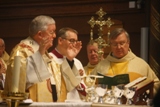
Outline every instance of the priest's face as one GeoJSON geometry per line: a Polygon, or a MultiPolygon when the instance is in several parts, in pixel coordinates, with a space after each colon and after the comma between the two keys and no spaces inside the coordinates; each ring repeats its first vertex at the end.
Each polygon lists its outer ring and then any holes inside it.
{"type": "Polygon", "coordinates": [[[95,43],[91,45],[88,45],[87,47],[87,51],[88,59],[91,65],[95,65],[98,64],[99,61],[98,56],[98,52],[97,54],[98,50],[98,45],[99,44],[95,43]]]}
{"type": "Polygon", "coordinates": [[[126,55],[127,55],[129,48],[129,46],[130,42],[125,34],[126,33],[123,33],[119,35],[114,39],[110,40],[110,44],[112,53],[113,56],[117,58],[121,58],[125,56],[126,55]]]}
{"type": "Polygon", "coordinates": [[[67,31],[66,33],[66,37],[64,38],[60,38],[61,43],[60,41],[59,44],[61,48],[61,50],[60,50],[62,55],[66,56],[66,53],[67,55],[69,51],[67,51],[70,46],[72,45],[74,47],[76,44],[78,40],[78,38],[77,34],[71,31],[67,31]]]}
{"type": "Polygon", "coordinates": [[[45,44],[48,50],[53,44],[54,37],[55,39],[56,37],[56,32],[55,34],[56,29],[56,25],[55,24],[52,24],[48,25],[46,30],[42,31],[40,31],[40,35],[41,41],[39,42],[43,43],[44,46],[45,44]]]}

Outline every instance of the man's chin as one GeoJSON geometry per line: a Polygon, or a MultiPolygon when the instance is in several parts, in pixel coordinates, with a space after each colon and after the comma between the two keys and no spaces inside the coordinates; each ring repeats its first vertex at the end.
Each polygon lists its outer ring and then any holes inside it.
{"type": "Polygon", "coordinates": [[[114,56],[119,59],[125,56],[123,54],[119,54],[114,56]]]}
{"type": "Polygon", "coordinates": [[[98,61],[92,61],[92,63],[90,64],[94,65],[98,64],[98,61]]]}
{"type": "Polygon", "coordinates": [[[53,45],[54,44],[50,44],[48,47],[48,49],[52,47],[53,45]]]}

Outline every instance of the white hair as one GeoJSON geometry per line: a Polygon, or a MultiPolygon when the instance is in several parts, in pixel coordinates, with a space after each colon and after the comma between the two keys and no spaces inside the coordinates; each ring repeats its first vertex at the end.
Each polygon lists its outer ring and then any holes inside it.
{"type": "Polygon", "coordinates": [[[30,24],[29,28],[29,32],[30,36],[34,36],[38,31],[42,31],[46,30],[48,25],[53,24],[55,24],[55,20],[51,17],[49,16],[42,15],[35,17],[30,24]]]}

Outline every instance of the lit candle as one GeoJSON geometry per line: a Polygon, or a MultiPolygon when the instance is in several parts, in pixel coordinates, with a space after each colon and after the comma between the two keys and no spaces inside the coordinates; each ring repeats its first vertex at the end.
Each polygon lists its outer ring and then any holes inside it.
{"type": "Polygon", "coordinates": [[[19,80],[20,72],[21,60],[20,62],[21,58],[19,55],[19,51],[17,51],[17,54],[14,58],[14,62],[12,74],[12,92],[18,92],[19,84],[19,80]]]}

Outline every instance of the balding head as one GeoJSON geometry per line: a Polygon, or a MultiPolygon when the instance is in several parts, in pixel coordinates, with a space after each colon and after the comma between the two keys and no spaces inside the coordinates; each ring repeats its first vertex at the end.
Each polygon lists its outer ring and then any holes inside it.
{"type": "Polygon", "coordinates": [[[5,50],[5,43],[3,39],[1,37],[0,40],[0,56],[1,58],[5,50]]]}

